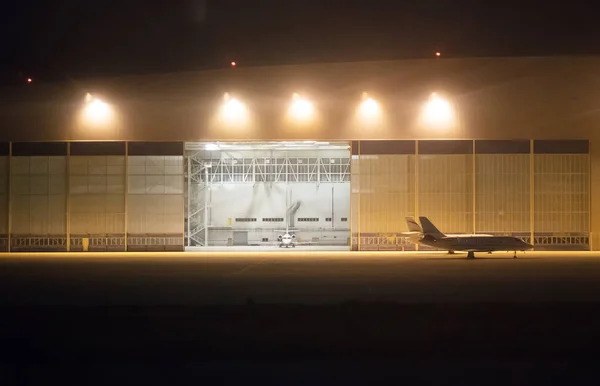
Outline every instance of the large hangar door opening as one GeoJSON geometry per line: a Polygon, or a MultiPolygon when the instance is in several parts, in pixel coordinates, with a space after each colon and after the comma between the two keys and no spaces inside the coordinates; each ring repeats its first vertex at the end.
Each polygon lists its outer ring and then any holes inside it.
{"type": "Polygon", "coordinates": [[[301,142],[226,143],[186,143],[186,249],[191,250],[210,248],[237,248],[253,250],[288,248],[320,250],[348,250],[350,246],[350,151],[348,143],[305,141],[301,142]]]}

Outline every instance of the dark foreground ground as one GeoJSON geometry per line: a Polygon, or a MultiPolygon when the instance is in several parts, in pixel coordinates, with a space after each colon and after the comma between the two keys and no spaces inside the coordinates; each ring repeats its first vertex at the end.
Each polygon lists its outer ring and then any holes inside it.
{"type": "Polygon", "coordinates": [[[592,255],[555,256],[529,255],[530,259],[457,260],[441,255],[352,255],[314,255],[303,258],[297,255],[190,257],[164,260],[164,256],[149,256],[40,259],[34,256],[1,259],[0,268],[0,384],[143,384],[340,384],[403,383],[470,384],[596,384],[600,379],[598,371],[600,330],[600,259],[592,255]]]}

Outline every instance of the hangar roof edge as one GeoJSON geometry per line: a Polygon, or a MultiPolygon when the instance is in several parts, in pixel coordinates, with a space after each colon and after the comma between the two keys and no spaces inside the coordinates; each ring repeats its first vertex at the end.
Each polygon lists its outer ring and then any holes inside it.
{"type": "MultiPolygon", "coordinates": [[[[47,81],[41,80],[35,83],[34,87],[58,87],[71,85],[78,83],[100,84],[105,83],[124,83],[165,78],[179,78],[187,76],[199,76],[214,75],[226,77],[233,71],[249,73],[267,70],[276,71],[283,71],[296,69],[303,70],[312,70],[336,67],[343,68],[352,68],[369,67],[381,65],[401,67],[418,64],[430,64],[437,63],[441,66],[447,65],[474,64],[486,62],[494,62],[507,61],[512,63],[538,61],[548,63],[554,63],[568,61],[600,61],[600,55],[578,55],[576,56],[527,56],[509,57],[503,56],[499,57],[485,56],[480,57],[438,58],[419,58],[413,59],[354,61],[330,62],[313,62],[297,64],[263,65],[247,65],[239,64],[234,68],[227,67],[217,68],[211,68],[153,73],[149,74],[131,74],[89,77],[84,76],[58,81],[47,81]]],[[[0,86],[0,96],[23,89],[24,86],[13,86],[0,86]]]]}

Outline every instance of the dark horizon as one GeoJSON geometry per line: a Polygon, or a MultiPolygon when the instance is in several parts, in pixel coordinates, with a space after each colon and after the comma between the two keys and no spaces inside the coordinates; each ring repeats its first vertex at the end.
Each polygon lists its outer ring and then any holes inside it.
{"type": "Polygon", "coordinates": [[[107,0],[96,6],[70,0],[43,1],[24,0],[3,6],[1,32],[4,58],[1,67],[2,83],[23,83],[29,76],[38,81],[67,79],[71,77],[110,76],[184,71],[225,67],[234,59],[239,65],[282,65],[295,63],[433,58],[436,51],[441,51],[442,58],[465,57],[593,55],[600,53],[600,47],[596,45],[600,32],[594,28],[593,9],[572,1],[565,6],[547,4],[542,8],[534,4],[507,2],[500,4],[483,4],[470,0],[455,1],[439,0],[405,1],[398,5],[388,1],[370,0],[330,1],[296,0],[291,2],[226,0],[183,0],[176,3],[149,3],[139,0],[120,2],[107,0]]]}

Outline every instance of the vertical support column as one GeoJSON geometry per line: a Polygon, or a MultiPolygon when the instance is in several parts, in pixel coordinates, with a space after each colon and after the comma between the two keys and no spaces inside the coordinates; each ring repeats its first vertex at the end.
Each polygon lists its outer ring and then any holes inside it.
{"type": "MultiPolygon", "coordinates": [[[[352,169],[353,155],[354,157],[353,150],[353,141],[349,141],[348,143],[350,147],[349,169],[350,193],[349,200],[350,204],[349,217],[349,225],[350,233],[349,246],[350,251],[353,251],[353,246],[354,224],[354,208],[353,179],[353,173],[352,169]]],[[[286,153],[286,163],[287,161],[287,151],[286,153]]],[[[287,165],[286,170],[287,172],[287,165]]]]}
{"type": "Polygon", "coordinates": [[[334,229],[335,229],[335,225],[334,206],[334,187],[332,184],[332,188],[331,205],[331,228],[334,229]]]}
{"type": "MultiPolygon", "coordinates": [[[[185,196],[183,201],[182,199],[182,213],[184,217],[183,219],[182,226],[182,251],[185,251],[186,245],[186,229],[187,229],[185,224],[186,216],[186,205],[185,196]]],[[[186,189],[186,176],[185,171],[186,161],[185,146],[185,142],[183,146],[184,147],[183,152],[182,158],[182,162],[184,163],[182,166],[182,177],[184,180],[184,185],[182,189],[182,194],[184,194],[184,190],[186,189]]],[[[188,196],[189,198],[189,193],[188,196]]]]}
{"type": "Polygon", "coordinates": [[[317,186],[319,186],[321,181],[320,171],[321,163],[322,165],[322,160],[320,156],[318,157],[317,158],[317,186]]]}
{"type": "Polygon", "coordinates": [[[128,168],[129,161],[128,157],[129,151],[129,144],[126,140],[125,145],[125,174],[124,195],[125,193],[124,202],[124,248],[127,253],[128,250],[128,200],[129,166],[128,168]]]}
{"type": "Polygon", "coordinates": [[[535,191],[534,193],[535,178],[534,171],[535,173],[534,166],[534,140],[530,140],[530,244],[534,246],[534,222],[535,218],[534,213],[535,208],[534,207],[535,201],[534,197],[535,191]]]}
{"type": "Polygon", "coordinates": [[[592,220],[591,216],[592,212],[592,164],[591,149],[591,145],[588,148],[588,243],[589,251],[593,251],[593,245],[592,239],[593,241],[592,228],[592,220]]]}
{"type": "Polygon", "coordinates": [[[590,226],[589,230],[590,244],[591,251],[597,251],[600,247],[600,200],[596,199],[596,198],[600,197],[600,144],[598,141],[598,135],[593,135],[589,141],[589,153],[590,161],[589,178],[588,180],[590,185],[589,208],[589,212],[590,226]]]}
{"type": "Polygon", "coordinates": [[[71,232],[70,221],[71,219],[70,212],[70,165],[71,143],[67,141],[66,169],[65,183],[66,185],[66,247],[68,253],[71,249],[71,232]]]}
{"type": "Polygon", "coordinates": [[[475,150],[476,142],[477,141],[473,140],[472,147],[472,212],[473,230],[473,234],[475,234],[477,229],[476,224],[476,197],[477,199],[476,190],[476,154],[475,150]]]}
{"type": "Polygon", "coordinates": [[[191,164],[191,157],[188,156],[187,159],[187,246],[190,247],[191,245],[190,231],[191,229],[191,220],[190,216],[191,212],[191,169],[192,171],[191,164]]]}
{"type": "MultiPolygon", "coordinates": [[[[419,215],[419,166],[418,168],[419,162],[419,141],[415,139],[415,149],[414,168],[415,190],[414,195],[415,193],[415,220],[418,221],[419,215]]],[[[415,248],[418,252],[419,248],[419,245],[415,243],[415,248]]]]}
{"type": "Polygon", "coordinates": [[[208,168],[204,167],[205,173],[205,184],[204,211],[204,242],[206,248],[208,245],[208,202],[209,196],[208,192],[209,186],[209,179],[208,168]]]}
{"type": "Polygon", "coordinates": [[[357,162],[359,171],[358,178],[358,194],[357,227],[358,227],[357,232],[357,250],[361,252],[361,221],[360,217],[361,211],[361,204],[362,188],[361,184],[362,180],[361,155],[361,141],[357,141],[358,145],[357,144],[358,152],[358,158],[357,162]]]}
{"type": "Polygon", "coordinates": [[[7,199],[7,223],[8,221],[7,228],[7,251],[11,253],[12,228],[12,142],[9,142],[9,155],[7,164],[8,166],[8,176],[7,199]]]}

